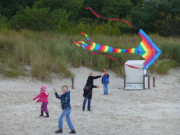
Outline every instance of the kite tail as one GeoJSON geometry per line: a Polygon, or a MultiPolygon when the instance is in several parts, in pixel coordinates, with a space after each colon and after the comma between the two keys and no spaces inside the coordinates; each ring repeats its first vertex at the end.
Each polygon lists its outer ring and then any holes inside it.
{"type": "Polygon", "coordinates": [[[135,66],[134,66],[126,64],[123,62],[114,58],[113,57],[103,53],[91,52],[89,52],[89,54],[102,55],[103,55],[113,60],[121,63],[129,67],[139,69],[143,69],[135,66]]]}
{"type": "Polygon", "coordinates": [[[82,32],[81,31],[82,36],[83,34],[91,45],[92,44],[94,43],[89,39],[88,35],[82,32]]]}
{"type": "Polygon", "coordinates": [[[93,42],[89,39],[88,35],[82,32],[81,33],[82,35],[86,37],[86,38],[90,44],[89,46],[86,42],[82,41],[78,41],[73,43],[76,44],[76,45],[86,49],[88,50],[95,51],[109,52],[114,53],[135,53],[139,54],[138,51],[138,49],[137,48],[123,49],[115,48],[110,46],[98,44],[93,42]]]}
{"type": "Polygon", "coordinates": [[[94,12],[92,8],[88,7],[85,7],[86,10],[90,10],[95,16],[102,19],[109,20],[122,21],[129,25],[130,27],[136,30],[140,30],[134,26],[129,22],[126,20],[115,18],[109,18],[103,17],[99,15],[95,12],[94,12]]]}

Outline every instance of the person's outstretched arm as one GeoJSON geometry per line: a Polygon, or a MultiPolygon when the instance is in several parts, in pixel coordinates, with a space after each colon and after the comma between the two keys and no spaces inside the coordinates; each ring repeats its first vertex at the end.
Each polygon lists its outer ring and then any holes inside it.
{"type": "Polygon", "coordinates": [[[92,76],[93,79],[97,79],[101,77],[101,75],[97,76],[92,76]]]}
{"type": "Polygon", "coordinates": [[[42,95],[42,93],[38,94],[34,99],[33,97],[33,100],[37,100],[36,99],[41,97],[42,95]]]}
{"type": "Polygon", "coordinates": [[[54,92],[55,92],[55,96],[57,99],[61,99],[61,98],[57,92],[55,88],[53,88],[54,92]]]}
{"type": "Polygon", "coordinates": [[[93,85],[93,88],[99,88],[99,86],[95,85],[93,85]]]}
{"type": "Polygon", "coordinates": [[[57,94],[59,93],[55,92],[55,96],[57,99],[61,99],[61,97],[57,94]]]}

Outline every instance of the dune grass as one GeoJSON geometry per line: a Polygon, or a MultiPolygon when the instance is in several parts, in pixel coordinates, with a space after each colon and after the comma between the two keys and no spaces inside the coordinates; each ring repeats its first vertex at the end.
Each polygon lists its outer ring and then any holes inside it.
{"type": "MultiPolygon", "coordinates": [[[[73,76],[69,69],[71,67],[87,66],[95,70],[102,71],[103,68],[107,68],[111,69],[119,75],[124,75],[124,66],[120,63],[111,60],[103,56],[91,55],[86,51],[74,45],[72,41],[77,41],[81,40],[86,41],[85,37],[79,35],[53,34],[45,32],[37,32],[26,30],[22,30],[18,32],[9,30],[7,30],[0,33],[0,73],[6,76],[12,77],[16,77],[20,75],[27,75],[25,72],[24,66],[27,65],[31,67],[30,76],[37,78],[41,80],[52,80],[52,72],[62,77],[69,77],[73,76]]],[[[137,47],[141,39],[138,35],[125,35],[116,36],[94,35],[89,35],[89,37],[92,41],[103,44],[110,45],[115,47],[129,49],[127,48],[137,47]]],[[[175,61],[180,64],[180,38],[165,38],[155,35],[149,35],[154,41],[161,49],[163,53],[159,59],[167,59],[175,61]]],[[[131,59],[142,59],[139,55],[135,54],[110,54],[120,60],[125,61],[131,59]]],[[[165,68],[167,63],[162,64],[164,65],[159,64],[159,68],[166,69],[161,73],[165,73],[169,68],[165,68]]],[[[158,70],[157,68],[153,69],[151,70],[158,70]]],[[[175,66],[170,66],[171,68],[175,66]]]]}
{"type": "Polygon", "coordinates": [[[180,63],[178,63],[174,60],[164,60],[166,61],[162,61],[157,64],[155,64],[151,67],[151,71],[154,73],[163,74],[167,74],[167,73],[169,70],[178,66],[180,66],[180,63]]]}

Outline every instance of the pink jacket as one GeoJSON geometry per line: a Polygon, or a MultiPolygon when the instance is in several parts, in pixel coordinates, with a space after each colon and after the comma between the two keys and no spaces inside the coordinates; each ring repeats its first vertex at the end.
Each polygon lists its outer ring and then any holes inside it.
{"type": "Polygon", "coordinates": [[[38,98],[40,99],[36,102],[48,102],[48,98],[49,94],[44,90],[41,90],[40,94],[36,96],[33,100],[36,100],[38,98]]]}

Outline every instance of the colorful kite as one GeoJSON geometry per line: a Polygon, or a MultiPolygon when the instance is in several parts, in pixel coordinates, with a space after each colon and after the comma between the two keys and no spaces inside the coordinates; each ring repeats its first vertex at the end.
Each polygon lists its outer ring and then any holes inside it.
{"type": "MultiPolygon", "coordinates": [[[[141,28],[140,30],[130,24],[128,21],[121,19],[108,18],[102,17],[100,16],[96,13],[90,8],[84,8],[91,10],[91,12],[99,18],[111,20],[118,20],[122,21],[126,23],[131,27],[136,30],[138,30],[138,34],[141,36],[142,40],[138,46],[137,48],[123,49],[115,48],[110,46],[98,44],[93,42],[89,39],[87,35],[82,32],[80,33],[83,35],[84,35],[90,44],[89,46],[86,42],[83,41],[81,41],[73,42],[78,46],[80,46],[90,51],[98,51],[112,53],[134,53],[138,54],[144,58],[145,59],[144,68],[144,69],[148,69],[155,61],[160,55],[161,53],[161,51],[155,44],[147,35],[141,28]]],[[[106,54],[99,53],[95,52],[96,53],[92,52],[89,54],[97,54],[104,55],[108,57],[113,60],[121,62],[106,54]]],[[[133,68],[139,68],[130,65],[126,65],[133,68]]],[[[126,63],[122,62],[120,63],[124,64],[126,63]]]]}

